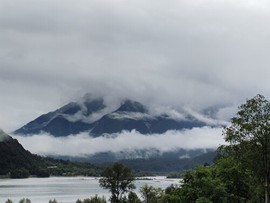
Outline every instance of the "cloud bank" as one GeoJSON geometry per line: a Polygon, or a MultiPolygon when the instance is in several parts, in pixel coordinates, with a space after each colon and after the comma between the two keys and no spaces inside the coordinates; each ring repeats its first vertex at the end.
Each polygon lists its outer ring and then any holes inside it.
{"type": "Polygon", "coordinates": [[[143,135],[135,131],[127,132],[129,131],[124,131],[121,133],[109,135],[102,137],[93,138],[86,134],[81,134],[72,136],[56,138],[48,134],[33,135],[29,137],[17,136],[12,136],[15,138],[28,150],[34,153],[42,155],[51,155],[74,156],[86,156],[101,152],[113,152],[115,153],[123,151],[129,151],[149,149],[157,149],[162,152],[166,152],[175,151],[179,149],[184,149],[188,150],[195,149],[216,149],[221,144],[225,144],[222,135],[221,137],[222,128],[216,128],[204,127],[202,128],[194,128],[190,130],[178,131],[167,131],[166,133],[162,134],[143,135]]]}
{"type": "MultiPolygon", "coordinates": [[[[270,18],[270,2],[265,0],[203,0],[172,0],[168,1],[154,0],[88,0],[39,0],[0,0],[0,90],[1,94],[0,125],[6,131],[12,131],[38,116],[54,109],[89,92],[98,96],[105,96],[110,102],[122,98],[127,98],[137,100],[150,106],[171,106],[179,108],[186,106],[197,111],[210,106],[223,106],[230,107],[229,112],[248,98],[260,93],[270,98],[269,74],[270,58],[268,53],[270,48],[270,27],[268,26],[270,18]]],[[[219,116],[228,115],[224,113],[219,116]]]]}

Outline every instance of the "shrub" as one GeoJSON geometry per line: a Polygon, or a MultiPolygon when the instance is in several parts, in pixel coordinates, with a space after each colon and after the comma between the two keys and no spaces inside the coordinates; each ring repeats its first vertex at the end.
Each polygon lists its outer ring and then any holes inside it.
{"type": "Polygon", "coordinates": [[[77,199],[76,203],[107,203],[107,202],[104,196],[100,197],[97,196],[99,195],[95,195],[94,197],[89,198],[82,200],[84,201],[78,200],[77,199]]]}
{"type": "Polygon", "coordinates": [[[16,169],[11,172],[10,177],[13,178],[19,178],[17,179],[22,178],[28,178],[30,175],[29,171],[27,169],[23,168],[19,169],[16,169]]]}
{"type": "Polygon", "coordinates": [[[43,178],[44,177],[49,177],[50,175],[49,170],[43,169],[39,169],[37,172],[37,177],[43,178]]]}

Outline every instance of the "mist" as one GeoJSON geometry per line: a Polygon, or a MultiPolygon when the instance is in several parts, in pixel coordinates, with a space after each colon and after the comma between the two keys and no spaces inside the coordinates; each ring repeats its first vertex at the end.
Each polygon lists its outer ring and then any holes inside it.
{"type": "Polygon", "coordinates": [[[158,149],[161,153],[166,152],[175,151],[179,149],[184,149],[188,150],[197,149],[215,149],[220,145],[225,143],[222,136],[222,128],[201,127],[203,128],[195,128],[188,130],[178,131],[172,130],[162,134],[143,135],[135,131],[124,131],[119,133],[97,137],[95,138],[90,136],[86,133],[64,137],[54,137],[48,134],[42,134],[30,136],[23,136],[13,135],[25,148],[33,153],[41,155],[50,155],[73,156],[86,156],[101,152],[111,152],[116,153],[122,151],[129,151],[148,149],[158,149]]]}

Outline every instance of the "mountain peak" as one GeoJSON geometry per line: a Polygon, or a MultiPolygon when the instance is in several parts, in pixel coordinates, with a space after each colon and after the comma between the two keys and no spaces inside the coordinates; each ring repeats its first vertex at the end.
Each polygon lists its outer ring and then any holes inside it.
{"type": "Polygon", "coordinates": [[[45,132],[57,137],[62,136],[75,135],[83,132],[87,132],[94,136],[101,136],[105,134],[116,133],[126,130],[130,131],[135,130],[143,134],[149,134],[156,133],[160,134],[170,130],[180,130],[182,129],[205,126],[205,123],[188,115],[184,117],[187,119],[178,120],[172,117],[161,115],[151,115],[146,107],[139,102],[127,99],[123,101],[119,108],[113,110],[109,107],[105,106],[104,101],[102,98],[93,99],[92,97],[86,97],[76,102],[72,102],[57,110],[46,114],[44,114],[15,131],[15,134],[29,135],[38,134],[45,132]]]}
{"type": "Polygon", "coordinates": [[[72,102],[52,112],[47,113],[40,116],[22,127],[18,129],[13,133],[18,134],[23,134],[25,135],[38,134],[43,131],[51,134],[55,136],[64,136],[72,134],[76,134],[91,128],[91,123],[88,123],[93,113],[97,113],[101,111],[106,107],[102,98],[92,99],[88,97],[84,97],[84,98],[77,102],[72,102]]]}
{"type": "Polygon", "coordinates": [[[148,113],[148,111],[145,106],[144,106],[140,103],[136,101],[129,100],[125,100],[122,104],[117,110],[118,111],[132,112],[147,113],[148,113]]]}

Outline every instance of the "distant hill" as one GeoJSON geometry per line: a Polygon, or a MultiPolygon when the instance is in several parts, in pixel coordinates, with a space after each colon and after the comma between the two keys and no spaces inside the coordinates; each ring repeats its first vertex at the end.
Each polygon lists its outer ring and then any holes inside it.
{"type": "Polygon", "coordinates": [[[85,157],[59,157],[62,159],[66,159],[74,161],[87,162],[93,163],[94,165],[102,167],[107,166],[115,162],[120,162],[136,171],[138,171],[144,174],[158,174],[179,173],[183,171],[191,168],[197,165],[212,164],[217,154],[215,150],[211,149],[205,150],[197,149],[191,150],[187,150],[181,149],[170,152],[166,152],[162,153],[157,149],[149,149],[147,150],[139,150],[130,152],[124,151],[118,153],[106,152],[98,153],[94,155],[85,157]]]}
{"type": "Polygon", "coordinates": [[[1,130],[0,131],[0,175],[10,175],[13,171],[17,171],[21,169],[28,172],[30,176],[31,175],[44,176],[46,173],[46,176],[51,174],[52,175],[98,175],[100,170],[92,165],[82,164],[77,164],[66,161],[55,160],[51,158],[47,158],[35,155],[24,149],[22,145],[15,139],[14,139],[1,130]]]}
{"type": "Polygon", "coordinates": [[[30,152],[25,150],[22,146],[17,140],[10,137],[10,136],[6,134],[2,131],[0,131],[0,166],[1,164],[0,170],[0,174],[6,174],[13,170],[20,168],[31,169],[39,161],[39,157],[36,156],[31,154],[30,152]]]}
{"type": "Polygon", "coordinates": [[[152,157],[148,159],[129,159],[121,160],[120,162],[129,167],[134,169],[135,170],[142,171],[146,173],[155,174],[165,174],[174,173],[179,174],[184,171],[193,168],[194,166],[207,164],[211,165],[216,157],[216,151],[209,151],[205,153],[196,154],[198,155],[194,157],[186,157],[180,158],[176,156],[172,156],[168,154],[162,155],[163,156],[152,157]]]}
{"type": "Polygon", "coordinates": [[[142,134],[163,133],[169,130],[175,130],[190,129],[194,127],[200,127],[208,125],[204,122],[197,119],[193,116],[188,114],[183,118],[179,119],[174,118],[167,114],[157,115],[151,115],[146,107],[139,102],[128,100],[123,101],[118,108],[110,112],[105,111],[107,107],[104,103],[104,99],[94,99],[84,98],[83,101],[70,103],[56,110],[43,115],[28,123],[14,132],[15,134],[28,135],[38,134],[42,132],[50,133],[52,135],[56,137],[62,136],[66,136],[83,132],[89,133],[93,136],[100,136],[106,134],[117,133],[126,130],[130,131],[135,130],[142,134]]]}

